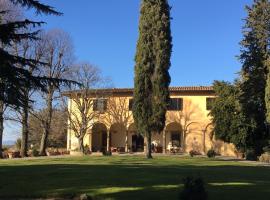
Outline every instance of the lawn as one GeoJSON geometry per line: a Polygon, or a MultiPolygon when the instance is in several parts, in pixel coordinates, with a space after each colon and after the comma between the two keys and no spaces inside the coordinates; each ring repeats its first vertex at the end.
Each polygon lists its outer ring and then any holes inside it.
{"type": "Polygon", "coordinates": [[[55,196],[64,197],[68,197],[74,194],[79,194],[86,193],[101,199],[160,199],[164,200],[169,199],[177,199],[183,177],[190,175],[200,175],[207,183],[207,189],[210,199],[229,200],[238,199],[252,200],[256,199],[265,200],[270,198],[270,167],[266,167],[250,165],[233,161],[223,161],[216,159],[182,157],[174,156],[170,157],[158,156],[151,160],[147,160],[141,156],[123,156],[101,157],[87,156],[83,157],[47,158],[22,160],[0,160],[0,199],[50,197],[55,196]]]}

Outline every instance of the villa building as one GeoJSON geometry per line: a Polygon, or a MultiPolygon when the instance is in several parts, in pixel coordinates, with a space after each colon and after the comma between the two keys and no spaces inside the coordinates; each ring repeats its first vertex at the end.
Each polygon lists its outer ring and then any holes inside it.
{"type": "MultiPolygon", "coordinates": [[[[170,87],[170,104],[166,116],[166,125],[164,129],[161,133],[153,133],[152,140],[152,146],[153,152],[162,153],[188,152],[192,150],[204,154],[212,148],[222,155],[233,156],[236,154],[234,145],[215,140],[213,132],[213,126],[209,114],[211,107],[211,102],[215,99],[215,94],[212,87],[204,86],[197,87],[170,87]]],[[[138,132],[134,123],[132,113],[133,93],[133,89],[129,88],[115,88],[111,89],[102,89],[89,92],[88,97],[92,102],[91,107],[89,112],[94,114],[89,122],[90,126],[87,134],[84,138],[84,144],[88,147],[91,152],[100,152],[105,150],[109,150],[113,152],[143,152],[145,147],[145,138],[138,132]]],[[[72,129],[68,129],[67,142],[67,150],[73,150],[78,148],[78,141],[72,129]]],[[[74,98],[79,96],[82,91],[70,91],[63,94],[69,98],[68,108],[70,112],[76,110],[76,105],[74,98]]]]}

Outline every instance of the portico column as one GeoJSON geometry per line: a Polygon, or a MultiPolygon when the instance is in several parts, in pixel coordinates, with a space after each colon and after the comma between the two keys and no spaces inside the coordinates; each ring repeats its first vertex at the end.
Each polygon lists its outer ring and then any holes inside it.
{"type": "Polygon", "coordinates": [[[162,151],[163,149],[163,154],[166,154],[166,133],[164,129],[162,132],[163,146],[162,151]]]}
{"type": "Polygon", "coordinates": [[[107,131],[107,149],[106,147],[108,153],[109,151],[110,153],[110,131],[107,131]]]}
{"type": "Polygon", "coordinates": [[[126,130],[125,143],[125,151],[127,154],[128,150],[128,130],[126,130]]]}
{"type": "Polygon", "coordinates": [[[206,132],[208,130],[203,130],[203,151],[205,155],[206,153],[206,144],[205,140],[206,132]]]}

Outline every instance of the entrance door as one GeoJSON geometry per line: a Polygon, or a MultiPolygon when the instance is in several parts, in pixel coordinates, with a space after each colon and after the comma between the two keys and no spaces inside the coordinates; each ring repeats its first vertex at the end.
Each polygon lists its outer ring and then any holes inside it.
{"type": "Polygon", "coordinates": [[[144,140],[143,136],[139,134],[140,135],[134,134],[136,135],[132,135],[132,151],[135,152],[142,152],[144,149],[144,140]]]}

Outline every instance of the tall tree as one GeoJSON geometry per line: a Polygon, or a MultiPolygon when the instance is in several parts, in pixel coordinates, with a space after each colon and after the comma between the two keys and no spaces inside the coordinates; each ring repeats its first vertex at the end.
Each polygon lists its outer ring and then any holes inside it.
{"type": "Polygon", "coordinates": [[[266,104],[269,91],[267,90],[266,83],[268,68],[269,68],[267,60],[269,59],[269,35],[270,25],[269,27],[270,19],[270,2],[267,0],[254,0],[254,4],[250,7],[246,7],[248,15],[245,21],[245,25],[243,28],[244,37],[241,43],[241,50],[240,61],[243,63],[241,72],[242,78],[240,86],[241,89],[240,102],[245,116],[248,116],[250,126],[247,128],[247,144],[248,148],[252,149],[258,154],[260,154],[268,135],[266,127],[266,104]]]}
{"type": "MultiPolygon", "coordinates": [[[[18,121],[22,126],[21,148],[20,153],[21,157],[23,157],[27,156],[28,147],[28,143],[29,125],[28,127],[29,119],[29,114],[32,101],[31,97],[33,93],[31,86],[27,85],[21,85],[21,89],[23,92],[23,100],[22,104],[18,110],[18,108],[14,111],[17,113],[13,118],[12,120],[18,121]]],[[[34,41],[24,40],[18,43],[14,43],[11,48],[11,53],[12,51],[13,55],[20,56],[27,59],[31,59],[36,61],[36,66],[44,68],[43,67],[45,66],[39,64],[44,55],[45,52],[43,47],[44,47],[41,42],[43,40],[34,41]]],[[[37,69],[32,66],[25,65],[21,66],[17,66],[23,69],[26,69],[31,74],[37,73],[37,69]]]]}
{"type": "Polygon", "coordinates": [[[152,158],[151,151],[151,136],[153,131],[158,132],[162,131],[165,125],[165,117],[169,99],[169,92],[170,76],[168,71],[170,66],[170,61],[172,45],[172,40],[170,26],[170,8],[167,0],[142,0],[141,5],[139,31],[139,38],[137,44],[137,50],[135,58],[136,65],[135,66],[134,93],[134,100],[133,113],[135,122],[139,131],[147,137],[147,149],[146,154],[147,158],[152,158]]]}
{"type": "MultiPolygon", "coordinates": [[[[49,31],[42,34],[40,43],[39,47],[41,48],[40,52],[44,52],[42,61],[47,64],[39,69],[41,75],[47,77],[51,79],[63,79],[67,77],[71,72],[72,65],[74,60],[73,47],[72,41],[70,36],[65,32],[58,29],[54,29],[49,31]]],[[[54,108],[54,104],[56,104],[56,100],[59,99],[62,87],[58,86],[52,81],[48,81],[46,88],[46,92],[42,93],[42,97],[45,101],[45,105],[43,109],[45,113],[41,118],[37,116],[40,120],[42,125],[42,135],[40,143],[40,155],[46,155],[46,150],[48,139],[50,133],[53,113],[54,108]]]]}
{"type": "MultiPolygon", "coordinates": [[[[0,15],[0,24],[3,24],[9,22],[13,22],[17,20],[21,14],[20,10],[15,6],[7,0],[0,0],[0,9],[3,10],[8,10],[8,12],[4,12],[1,14],[0,15]]],[[[4,112],[6,109],[7,104],[6,103],[1,97],[5,95],[5,90],[3,78],[2,80],[0,76],[0,159],[2,156],[2,144],[4,128],[4,112]]],[[[1,48],[6,51],[10,50],[6,47],[9,45],[5,45],[0,39],[0,48],[1,48]]]]}
{"type": "Polygon", "coordinates": [[[85,136],[93,125],[95,119],[99,117],[99,112],[93,112],[94,103],[94,99],[98,97],[94,88],[96,85],[97,87],[101,80],[100,72],[98,68],[91,65],[87,63],[82,63],[77,66],[72,75],[73,79],[81,84],[75,88],[71,88],[71,90],[79,90],[79,92],[71,92],[69,95],[68,93],[69,99],[67,103],[65,98],[64,100],[64,105],[67,109],[68,115],[68,128],[74,135],[78,140],[78,147],[81,152],[85,153],[84,142],[84,138],[85,136]]]}

